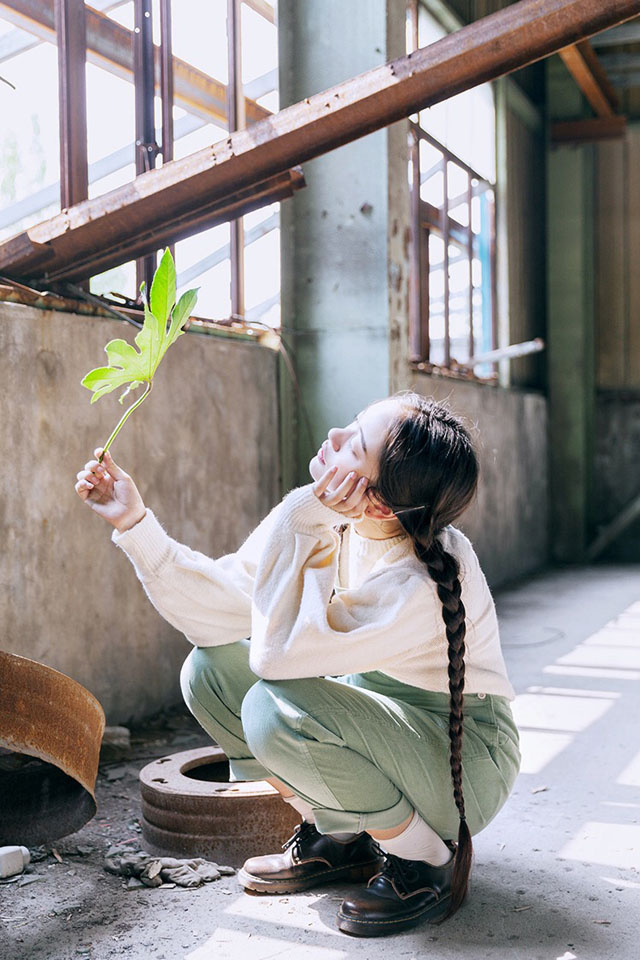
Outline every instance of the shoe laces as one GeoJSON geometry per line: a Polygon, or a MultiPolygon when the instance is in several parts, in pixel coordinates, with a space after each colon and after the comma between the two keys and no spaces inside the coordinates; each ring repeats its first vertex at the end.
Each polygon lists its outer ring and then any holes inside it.
{"type": "Polygon", "coordinates": [[[309,821],[304,820],[301,824],[297,825],[292,835],[282,846],[283,852],[294,844],[296,845],[294,852],[295,854],[299,855],[300,853],[301,842],[309,835],[310,831],[316,832],[315,825],[309,821]]]}
{"type": "Polygon", "coordinates": [[[377,875],[395,882],[395,885],[403,888],[404,892],[410,892],[410,884],[418,879],[419,875],[418,869],[414,861],[401,858],[385,852],[385,857],[384,864],[381,871],[377,875]]]}

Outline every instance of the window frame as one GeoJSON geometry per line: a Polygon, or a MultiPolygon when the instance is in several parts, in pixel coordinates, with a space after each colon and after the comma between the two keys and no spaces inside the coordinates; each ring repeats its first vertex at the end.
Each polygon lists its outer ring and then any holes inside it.
{"type": "MultiPolygon", "coordinates": [[[[412,242],[411,249],[409,315],[409,364],[422,372],[443,374],[493,384],[498,382],[498,361],[482,364],[491,371],[485,376],[478,375],[468,360],[474,357],[473,296],[473,264],[475,245],[472,223],[471,201],[478,191],[473,182],[485,185],[481,193],[491,192],[489,247],[490,340],[492,349],[498,348],[496,213],[497,184],[484,177],[420,126],[419,121],[409,120],[410,210],[412,242]],[[449,240],[452,226],[466,232],[466,254],[469,282],[468,303],[469,313],[468,318],[469,356],[466,361],[459,362],[451,356],[449,268],[449,240]],[[430,233],[440,234],[444,244],[444,359],[442,363],[434,363],[431,356],[429,239],[430,233]],[[441,170],[443,174],[443,207],[436,207],[421,199],[422,170],[420,164],[420,143],[422,139],[441,154],[441,170]],[[449,163],[454,164],[467,174],[468,227],[456,222],[449,216],[450,202],[447,185],[449,163]]],[[[408,0],[408,15],[413,49],[418,48],[418,18],[420,5],[433,18],[433,13],[419,0],[408,0]]]]}

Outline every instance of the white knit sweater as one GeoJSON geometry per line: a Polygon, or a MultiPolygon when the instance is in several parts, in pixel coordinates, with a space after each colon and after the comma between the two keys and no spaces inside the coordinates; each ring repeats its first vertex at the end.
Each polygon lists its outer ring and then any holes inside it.
{"type": "MultiPolygon", "coordinates": [[[[332,676],[378,670],[407,684],[434,691],[448,692],[446,632],[436,585],[414,552],[411,538],[404,534],[384,541],[360,537],[349,523],[342,540],[337,529],[345,519],[317,499],[311,484],[291,490],[254,530],[237,551],[214,560],[170,538],[149,508],[143,519],[123,534],[113,530],[112,539],[129,556],[148,596],[160,614],[197,646],[220,645],[250,637],[250,667],[259,678],[274,679],[332,676]]],[[[466,666],[465,693],[498,694],[513,700],[515,694],[506,674],[493,599],[469,539],[455,527],[447,526],[441,535],[442,544],[460,561],[462,597],[466,612],[466,666]]]]}

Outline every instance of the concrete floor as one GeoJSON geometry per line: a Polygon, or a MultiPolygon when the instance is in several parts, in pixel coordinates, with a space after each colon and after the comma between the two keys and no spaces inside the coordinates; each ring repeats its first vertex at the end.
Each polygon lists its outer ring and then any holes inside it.
{"type": "Polygon", "coordinates": [[[640,701],[637,690],[640,673],[640,566],[594,566],[547,571],[496,594],[505,653],[518,697],[514,706],[523,740],[523,769],[508,805],[476,840],[472,893],[464,908],[443,926],[423,926],[388,939],[358,939],[344,935],[335,927],[335,911],[351,887],[341,884],[294,896],[253,898],[238,890],[236,877],[227,877],[194,891],[151,889],[125,891],[119,879],[102,872],[102,856],[109,844],[128,838],[135,847],[138,829],[137,770],[152,757],[198,745],[200,735],[179,719],[162,732],[148,731],[136,741],[137,757],[129,761],[121,778],[108,780],[106,767],[99,778],[99,815],[81,831],[57,845],[62,863],[50,855],[33,866],[37,884],[0,886],[0,960],[109,960],[121,956],[137,960],[266,960],[273,957],[307,960],[396,957],[450,960],[464,956],[478,960],[637,960],[640,913],[640,701]],[[93,846],[94,852],[80,856],[76,844],[93,846]]]}

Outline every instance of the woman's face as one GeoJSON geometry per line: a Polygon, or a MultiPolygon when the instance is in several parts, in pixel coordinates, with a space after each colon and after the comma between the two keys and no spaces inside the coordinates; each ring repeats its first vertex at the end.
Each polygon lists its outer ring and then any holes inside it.
{"type": "Polygon", "coordinates": [[[361,477],[366,477],[371,485],[376,483],[379,463],[385,436],[391,421],[400,411],[399,399],[388,398],[371,404],[355,417],[353,421],[344,428],[331,428],[328,432],[328,438],[309,464],[309,470],[313,480],[318,481],[332,465],[338,468],[328,489],[335,490],[351,471],[355,472],[354,481],[361,477]]]}

